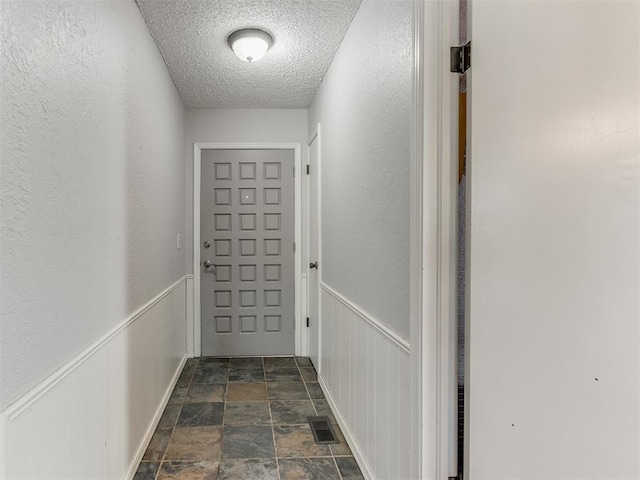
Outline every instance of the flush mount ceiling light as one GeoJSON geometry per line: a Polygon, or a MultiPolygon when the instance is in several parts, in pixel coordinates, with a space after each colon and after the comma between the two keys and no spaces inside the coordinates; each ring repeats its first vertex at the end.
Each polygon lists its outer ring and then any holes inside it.
{"type": "Polygon", "coordinates": [[[254,62],[259,60],[265,55],[267,51],[273,44],[273,39],[270,34],[262,30],[254,28],[246,28],[234,32],[230,34],[227,40],[229,45],[239,59],[248,62],[254,62]]]}

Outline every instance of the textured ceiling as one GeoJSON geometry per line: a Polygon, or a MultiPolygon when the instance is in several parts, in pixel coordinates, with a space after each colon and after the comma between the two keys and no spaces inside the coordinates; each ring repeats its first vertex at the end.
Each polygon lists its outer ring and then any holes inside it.
{"type": "Polygon", "coordinates": [[[362,0],[135,0],[167,65],[180,94],[188,107],[239,108],[305,108],[310,104],[335,53],[362,0]],[[271,33],[275,43],[263,59],[254,63],[239,61],[225,41],[231,32],[245,27],[259,27],[271,33]]]}

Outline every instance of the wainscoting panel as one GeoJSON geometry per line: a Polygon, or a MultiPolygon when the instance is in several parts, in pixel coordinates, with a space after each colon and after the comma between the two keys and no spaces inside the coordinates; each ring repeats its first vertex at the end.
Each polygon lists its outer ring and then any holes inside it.
{"type": "Polygon", "coordinates": [[[409,344],[326,285],[321,283],[322,324],[321,333],[322,337],[320,357],[319,380],[340,425],[365,475],[368,480],[409,480],[410,447],[409,410],[409,375],[410,361],[409,344]]]}
{"type": "Polygon", "coordinates": [[[0,478],[13,479],[131,479],[148,443],[186,359],[186,320],[187,314],[186,277],[170,287],[0,414],[2,442],[0,478]]]}

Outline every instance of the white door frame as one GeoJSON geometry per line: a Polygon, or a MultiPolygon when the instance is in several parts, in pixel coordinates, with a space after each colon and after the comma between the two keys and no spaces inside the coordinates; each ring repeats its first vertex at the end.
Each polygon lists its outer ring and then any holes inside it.
{"type": "Polygon", "coordinates": [[[306,356],[308,339],[306,328],[303,328],[303,318],[306,318],[306,305],[301,300],[301,262],[302,240],[301,229],[302,221],[301,200],[302,190],[301,143],[217,143],[195,142],[194,146],[193,165],[193,265],[194,278],[193,299],[193,325],[188,325],[187,338],[191,345],[186,345],[196,358],[201,355],[201,297],[200,234],[201,222],[200,218],[201,182],[201,150],[292,150],[294,154],[294,239],[295,243],[294,264],[295,289],[294,297],[295,333],[295,355],[306,356]]]}
{"type": "Polygon", "coordinates": [[[451,409],[456,403],[456,393],[452,389],[451,375],[455,375],[456,315],[456,241],[457,128],[458,76],[449,72],[449,47],[458,44],[458,0],[414,1],[415,12],[414,37],[415,60],[414,69],[414,110],[412,140],[410,201],[411,205],[411,314],[411,383],[412,453],[411,478],[446,480],[449,474],[451,456],[451,436],[456,431],[451,409]]]}
{"type": "MultiPolygon", "coordinates": [[[[314,140],[317,140],[316,172],[312,173],[317,176],[317,221],[318,223],[316,231],[318,237],[317,244],[317,258],[315,260],[319,265],[323,265],[322,260],[322,243],[321,228],[322,224],[321,217],[322,207],[321,196],[321,151],[322,143],[321,124],[319,121],[315,128],[311,133],[307,142],[307,162],[310,162],[310,147],[314,140]]],[[[318,280],[317,304],[318,312],[318,358],[317,373],[323,373],[321,350],[322,346],[322,303],[320,300],[320,286],[322,283],[322,271],[319,267],[317,270],[318,280]]],[[[310,186],[310,180],[307,176],[307,186],[306,190],[307,196],[307,230],[306,234],[308,263],[312,262],[309,253],[311,223],[310,209],[311,205],[310,186]]],[[[307,294],[307,317],[309,314],[309,291],[307,294]]],[[[310,280],[307,281],[308,290],[310,290],[310,280]]],[[[307,328],[307,346],[309,343],[309,337],[307,328]]],[[[310,277],[311,274],[310,269],[307,268],[310,277]]]]}

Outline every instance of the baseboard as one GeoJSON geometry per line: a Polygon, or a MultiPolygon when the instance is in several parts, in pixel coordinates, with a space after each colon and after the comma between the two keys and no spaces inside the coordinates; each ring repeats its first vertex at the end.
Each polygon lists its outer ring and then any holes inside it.
{"type": "Polygon", "coordinates": [[[152,420],[141,442],[133,461],[130,466],[123,480],[132,480],[135,475],[138,466],[141,461],[155,431],[171,396],[186,362],[189,357],[189,353],[186,353],[183,358],[172,379],[170,384],[167,389],[161,403],[158,407],[152,420]]]}
{"type": "Polygon", "coordinates": [[[344,418],[321,374],[318,374],[318,381],[323,391],[333,413],[352,452],[360,468],[365,480],[376,480],[371,467],[361,448],[361,447],[351,429],[344,418]]]}
{"type": "Polygon", "coordinates": [[[186,332],[187,328],[186,277],[183,277],[151,300],[2,412],[0,418],[0,478],[16,479],[127,479],[135,469],[153,432],[187,356],[186,332]]]}

